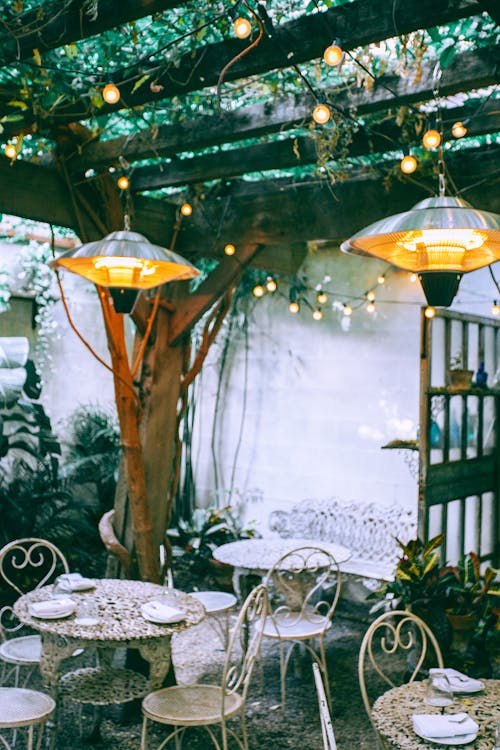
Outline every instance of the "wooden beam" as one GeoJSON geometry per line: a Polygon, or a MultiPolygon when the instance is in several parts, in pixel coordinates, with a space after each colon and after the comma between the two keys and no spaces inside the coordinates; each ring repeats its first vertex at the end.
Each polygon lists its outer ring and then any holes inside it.
{"type": "MultiPolygon", "coordinates": [[[[83,145],[83,153],[69,162],[69,169],[82,172],[91,167],[97,170],[116,164],[122,155],[130,162],[143,159],[174,156],[182,151],[191,151],[216,145],[283,131],[310,120],[313,100],[309,93],[292,97],[280,98],[261,104],[249,106],[233,112],[224,112],[219,115],[208,115],[174,124],[160,126],[153,140],[152,130],[142,130],[130,136],[124,136],[102,142],[91,141],[83,145]]],[[[422,79],[415,83],[410,80],[394,76],[380,76],[369,95],[363,87],[331,89],[326,92],[329,99],[342,109],[355,109],[360,115],[377,110],[428,99],[434,96],[435,82],[433,78],[434,63],[424,65],[422,79]]],[[[497,45],[455,55],[449,66],[442,71],[440,91],[443,96],[450,96],[456,93],[493,84],[499,80],[500,51],[497,45]]]]}
{"type": "Polygon", "coordinates": [[[243,272],[250,262],[260,250],[261,246],[255,244],[239,247],[237,255],[231,256],[223,256],[219,264],[202,283],[195,292],[187,297],[176,302],[176,309],[170,320],[169,333],[169,345],[174,346],[179,344],[205,312],[211,308],[221,295],[229,289],[232,285],[237,283],[243,272]]]}
{"type": "Polygon", "coordinates": [[[32,57],[35,48],[42,53],[103,32],[139,18],[180,6],[186,0],[99,0],[95,16],[90,12],[86,11],[82,0],[71,0],[65,3],[65,7],[61,9],[61,0],[52,0],[20,14],[16,13],[9,18],[4,12],[3,28],[0,34],[0,66],[32,57]]]}
{"type": "MultiPolygon", "coordinates": [[[[311,164],[317,161],[318,157],[315,138],[310,135],[255,145],[239,149],[223,150],[217,153],[169,162],[158,161],[154,166],[136,168],[131,177],[131,188],[133,192],[160,188],[187,185],[218,179],[226,179],[252,172],[284,169],[311,164]]],[[[444,111],[445,123],[445,140],[454,141],[450,128],[455,121],[467,122],[470,118],[468,137],[500,131],[500,110],[497,101],[489,101],[482,109],[479,117],[473,118],[481,104],[473,101],[463,106],[444,111]]],[[[403,147],[401,129],[393,119],[370,128],[364,128],[354,133],[349,148],[349,157],[398,150],[403,147]]],[[[335,161],[335,152],[332,152],[330,161],[335,161]]]]}
{"type": "MultiPolygon", "coordinates": [[[[406,0],[395,8],[384,0],[355,0],[320,13],[306,14],[276,28],[271,39],[265,36],[255,50],[241,58],[227,70],[225,81],[230,81],[266,72],[273,69],[282,68],[321,57],[325,48],[331,41],[333,33],[341,38],[347,50],[420,29],[447,23],[477,14],[477,0],[406,0]]],[[[217,84],[222,67],[249,45],[246,40],[230,39],[223,42],[203,46],[183,55],[173,64],[167,64],[159,72],[157,60],[142,66],[135,76],[128,73],[125,80],[116,79],[122,93],[122,100],[117,106],[106,105],[98,111],[100,115],[122,108],[124,100],[129,108],[151,101],[166,99],[217,84]],[[144,74],[151,74],[163,90],[155,94],[147,85],[134,90],[135,84],[144,74]]],[[[62,103],[47,113],[41,113],[36,118],[32,110],[27,111],[16,125],[18,130],[28,129],[36,122],[40,133],[55,125],[86,119],[90,116],[88,97],[73,103],[62,103]]]]}

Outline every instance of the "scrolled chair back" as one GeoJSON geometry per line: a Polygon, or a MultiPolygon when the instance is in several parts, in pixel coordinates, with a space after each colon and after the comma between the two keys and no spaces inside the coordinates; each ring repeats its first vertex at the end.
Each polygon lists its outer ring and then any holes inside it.
{"type": "Polygon", "coordinates": [[[341,575],[337,562],[330,553],[320,547],[304,546],[288,552],[281,557],[268,572],[265,579],[265,584],[268,590],[271,619],[277,623],[282,631],[288,627],[292,628],[300,621],[307,620],[312,623],[329,623],[337,604],[341,589],[341,575]]]}
{"type": "Polygon", "coordinates": [[[8,543],[0,549],[0,578],[19,595],[49,583],[61,573],[69,573],[69,567],[64,555],[52,542],[39,538],[23,538],[8,543]]]}

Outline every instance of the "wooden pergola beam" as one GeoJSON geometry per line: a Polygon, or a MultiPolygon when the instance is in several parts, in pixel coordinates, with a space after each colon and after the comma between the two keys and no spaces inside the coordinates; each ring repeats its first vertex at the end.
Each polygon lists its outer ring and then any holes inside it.
{"type": "Polygon", "coordinates": [[[4,18],[2,31],[0,33],[0,66],[33,57],[33,49],[37,49],[42,53],[82,39],[90,37],[134,20],[180,6],[186,0],[99,0],[97,11],[94,18],[92,13],[85,10],[82,0],[71,0],[61,10],[61,0],[52,0],[9,19],[4,18]]]}
{"type": "MultiPolygon", "coordinates": [[[[218,116],[208,115],[174,124],[160,126],[154,139],[150,130],[142,130],[130,136],[123,136],[102,142],[90,141],[83,145],[83,153],[69,162],[69,169],[82,172],[91,167],[98,171],[117,163],[121,155],[131,162],[148,158],[171,157],[182,151],[189,151],[283,131],[310,120],[313,102],[312,96],[306,92],[304,95],[277,99],[266,103],[249,106],[233,112],[223,112],[218,116]]],[[[395,76],[381,76],[375,83],[369,94],[361,87],[331,89],[326,92],[329,99],[342,109],[354,108],[359,115],[400,105],[426,100],[434,96],[435,82],[433,78],[434,64],[425,64],[421,80],[417,83],[395,76]]],[[[500,51],[497,45],[455,55],[448,67],[443,70],[440,82],[440,92],[442,96],[449,96],[459,92],[494,84],[499,78],[500,51]]]]}
{"type": "MultiPolygon", "coordinates": [[[[131,176],[131,190],[136,191],[187,185],[219,179],[226,179],[252,172],[283,169],[315,163],[318,159],[316,140],[309,135],[236,149],[225,150],[212,154],[169,162],[158,161],[154,166],[136,168],[131,176]]],[[[349,148],[349,157],[402,149],[401,127],[391,120],[376,126],[373,130],[364,128],[354,133],[349,148]]],[[[481,115],[471,120],[468,129],[468,137],[500,131],[500,111],[496,101],[489,101],[481,111],[481,115]]],[[[450,131],[450,125],[457,121],[466,121],[474,115],[480,105],[469,101],[466,106],[450,109],[443,113],[446,118],[445,139],[453,141],[450,131]]],[[[335,151],[329,161],[335,162],[335,151]]]]}
{"type": "MultiPolygon", "coordinates": [[[[413,31],[451,22],[477,14],[477,0],[408,0],[398,5],[396,10],[384,0],[355,0],[323,12],[307,14],[275,28],[272,38],[264,36],[257,48],[240,59],[227,70],[225,80],[230,81],[297,64],[320,57],[334,34],[341,38],[345,49],[350,49],[413,31]]],[[[217,85],[222,65],[232,59],[247,46],[248,42],[230,38],[223,42],[201,46],[194,51],[184,54],[175,64],[158,71],[157,61],[143,65],[135,76],[128,75],[125,81],[116,80],[128,108],[217,85]],[[134,90],[136,80],[150,73],[157,84],[164,88],[155,94],[147,85],[134,90]]],[[[16,130],[30,129],[36,120],[40,133],[57,125],[87,119],[90,113],[87,98],[73,103],[62,103],[43,117],[35,118],[33,111],[28,110],[16,124],[16,130]]],[[[106,105],[98,111],[100,115],[122,108],[123,103],[116,105],[106,105]]]]}

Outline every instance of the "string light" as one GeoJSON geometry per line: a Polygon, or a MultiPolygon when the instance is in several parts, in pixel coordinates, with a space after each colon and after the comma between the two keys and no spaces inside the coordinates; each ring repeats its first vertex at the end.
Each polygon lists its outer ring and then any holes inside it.
{"type": "Polygon", "coordinates": [[[375,305],[373,301],[371,301],[366,305],[366,309],[367,313],[372,314],[375,312],[375,305]]]}
{"type": "Polygon", "coordinates": [[[325,49],[323,56],[325,63],[330,66],[337,66],[341,64],[344,58],[344,52],[341,47],[339,43],[335,41],[325,49]]]}
{"type": "Polygon", "coordinates": [[[351,316],[353,311],[353,310],[351,306],[347,304],[344,304],[343,309],[343,315],[347,317],[351,316]]]}
{"type": "Polygon", "coordinates": [[[192,206],[189,202],[185,202],[181,205],[180,209],[180,213],[184,216],[186,217],[191,215],[193,210],[192,206]]]}
{"type": "Polygon", "coordinates": [[[17,154],[17,150],[16,146],[12,143],[7,143],[4,149],[4,153],[7,158],[12,159],[16,158],[17,154]]]}
{"type": "Polygon", "coordinates": [[[410,154],[406,154],[401,161],[400,164],[401,171],[405,174],[410,174],[414,172],[417,168],[418,164],[417,160],[414,156],[410,154]]]}
{"type": "Polygon", "coordinates": [[[427,306],[425,309],[424,314],[426,318],[430,319],[434,317],[436,313],[436,312],[435,308],[431,306],[427,306]]]}
{"type": "Polygon", "coordinates": [[[366,298],[369,302],[373,302],[375,299],[376,294],[372,291],[368,291],[366,294],[366,298]]]}
{"type": "Polygon", "coordinates": [[[102,97],[106,103],[111,104],[116,104],[120,99],[120,91],[118,87],[113,83],[107,83],[104,87],[102,91],[102,97]]]}
{"type": "Polygon", "coordinates": [[[267,291],[271,293],[275,292],[277,288],[277,284],[274,278],[270,276],[269,276],[266,281],[266,287],[267,291]]]}
{"type": "Polygon", "coordinates": [[[386,279],[385,280],[385,275],[381,274],[377,276],[377,282],[379,285],[383,285],[385,283],[386,279]]]}
{"type": "Polygon", "coordinates": [[[328,299],[328,295],[322,290],[320,290],[317,295],[317,301],[319,305],[325,305],[328,299]]]}
{"type": "Polygon", "coordinates": [[[227,256],[231,256],[235,254],[236,250],[235,245],[230,243],[227,243],[224,248],[224,252],[227,256]]]}
{"type": "Polygon", "coordinates": [[[130,185],[130,181],[126,175],[122,175],[118,178],[117,183],[118,187],[122,190],[124,190],[128,189],[130,185]]]}
{"type": "Polygon", "coordinates": [[[331,112],[329,106],[324,102],[319,102],[314,108],[312,112],[312,116],[315,122],[319,124],[325,124],[329,120],[331,116],[331,112]]]}
{"type": "Polygon", "coordinates": [[[299,303],[295,301],[291,301],[289,305],[289,312],[293,314],[297,314],[299,312],[300,308],[299,303]]]}
{"type": "Polygon", "coordinates": [[[313,319],[317,321],[321,320],[323,317],[322,309],[318,308],[314,310],[312,314],[313,319]]]}
{"type": "Polygon", "coordinates": [[[424,133],[423,138],[423,146],[427,149],[435,149],[440,145],[441,141],[441,136],[439,132],[435,129],[429,129],[424,133]]]}
{"type": "Polygon", "coordinates": [[[411,273],[409,276],[409,279],[411,283],[415,283],[417,281],[418,277],[419,276],[415,273],[411,273]]]}
{"type": "Polygon", "coordinates": [[[495,316],[500,316],[500,306],[497,300],[494,300],[493,305],[491,310],[491,314],[495,316]]]}
{"type": "Polygon", "coordinates": [[[248,18],[242,16],[238,16],[234,7],[228,12],[233,20],[233,27],[236,37],[243,39],[247,38],[251,34],[252,28],[251,24],[248,18]]]}
{"type": "Polygon", "coordinates": [[[263,297],[265,293],[265,289],[264,288],[261,284],[257,284],[253,289],[253,293],[255,297],[259,298],[263,297]]]}
{"type": "Polygon", "coordinates": [[[465,136],[467,132],[467,128],[465,127],[461,121],[458,121],[453,124],[452,129],[452,133],[455,138],[461,138],[465,136]]]}

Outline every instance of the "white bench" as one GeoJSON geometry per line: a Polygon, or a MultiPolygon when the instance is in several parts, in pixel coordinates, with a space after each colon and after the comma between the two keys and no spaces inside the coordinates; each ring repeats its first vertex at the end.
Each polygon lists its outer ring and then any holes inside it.
{"type": "Polygon", "coordinates": [[[382,580],[392,580],[396,563],[401,554],[401,550],[397,543],[397,538],[404,543],[417,536],[416,516],[413,512],[396,505],[385,505],[373,503],[344,502],[334,498],[323,500],[308,499],[295,504],[289,511],[277,510],[271,513],[269,519],[269,528],[284,538],[300,537],[338,543],[347,547],[352,551],[352,558],[339,565],[342,572],[369,579],[382,580]]]}

